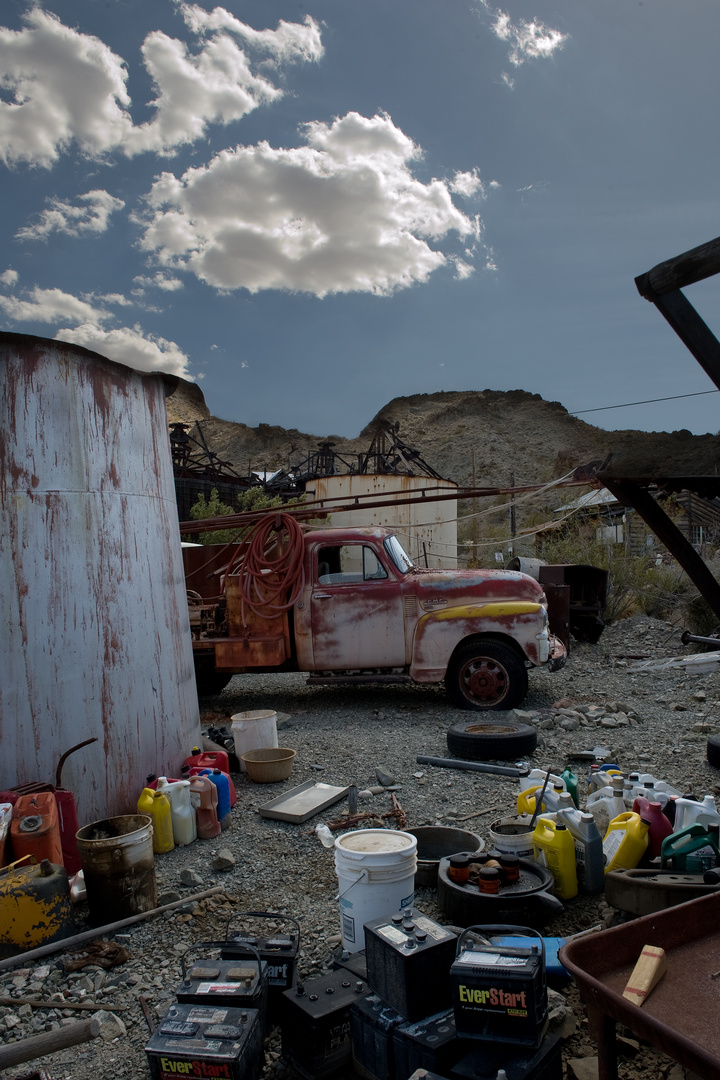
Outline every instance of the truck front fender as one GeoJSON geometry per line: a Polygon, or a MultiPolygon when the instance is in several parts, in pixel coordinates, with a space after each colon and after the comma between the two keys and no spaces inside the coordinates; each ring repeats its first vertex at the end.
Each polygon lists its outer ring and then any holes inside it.
{"type": "Polygon", "coordinates": [[[514,645],[530,663],[536,666],[545,662],[549,654],[546,611],[543,604],[525,601],[500,601],[491,603],[466,605],[427,613],[418,620],[415,631],[410,675],[416,682],[437,682],[443,679],[452,655],[462,640],[479,635],[495,637],[514,645]]]}

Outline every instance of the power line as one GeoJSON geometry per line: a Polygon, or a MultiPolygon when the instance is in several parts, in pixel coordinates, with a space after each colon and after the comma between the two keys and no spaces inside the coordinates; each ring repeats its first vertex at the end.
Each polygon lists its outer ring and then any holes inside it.
{"type": "Polygon", "coordinates": [[[607,406],[571,412],[568,415],[577,415],[622,408],[645,404],[676,400],[720,392],[718,389],[701,392],[665,397],[611,406],[607,406]]]}

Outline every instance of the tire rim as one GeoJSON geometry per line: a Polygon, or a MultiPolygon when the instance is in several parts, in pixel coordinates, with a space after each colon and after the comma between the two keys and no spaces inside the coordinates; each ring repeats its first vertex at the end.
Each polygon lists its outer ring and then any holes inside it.
{"type": "Polygon", "coordinates": [[[508,695],[509,683],[507,671],[499,662],[489,657],[479,657],[467,662],[461,669],[459,683],[464,695],[469,701],[489,706],[499,703],[508,695]]]}

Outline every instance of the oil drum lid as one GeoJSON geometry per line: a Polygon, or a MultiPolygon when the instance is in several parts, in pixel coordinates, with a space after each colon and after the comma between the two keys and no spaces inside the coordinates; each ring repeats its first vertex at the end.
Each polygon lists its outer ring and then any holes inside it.
{"type": "Polygon", "coordinates": [[[415,847],[417,842],[415,837],[403,832],[387,830],[362,830],[347,834],[336,841],[337,845],[345,850],[367,854],[397,853],[411,850],[415,847]]]}

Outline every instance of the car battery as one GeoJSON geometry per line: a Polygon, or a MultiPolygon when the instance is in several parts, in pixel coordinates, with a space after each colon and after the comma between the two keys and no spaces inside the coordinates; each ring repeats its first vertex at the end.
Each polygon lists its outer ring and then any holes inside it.
{"type": "Polygon", "coordinates": [[[145,1048],[152,1080],[177,1080],[178,1076],[221,1077],[225,1080],[255,1080],[264,1062],[262,1034],[257,1010],[178,1003],[170,1007],[151,1037],[145,1048]]]}
{"type": "Polygon", "coordinates": [[[351,1068],[352,1055],[350,1013],[353,1004],[369,993],[367,982],[354,978],[348,971],[340,970],[296,985],[294,989],[285,991],[282,996],[280,1021],[282,1029],[282,1052],[295,1070],[309,1080],[317,1080],[351,1068]]]}
{"type": "Polygon", "coordinates": [[[395,1074],[393,1040],[394,1029],[405,1022],[405,1018],[385,1002],[376,994],[370,994],[351,1004],[350,1016],[353,1067],[357,1074],[369,1080],[394,1080],[395,1074]]]}
{"type": "MultiPolygon", "coordinates": [[[[254,947],[246,945],[246,956],[228,961],[220,960],[205,956],[189,965],[186,952],[182,959],[182,980],[176,991],[177,1002],[185,1004],[213,1005],[243,1009],[253,1008],[258,1011],[262,1032],[266,1029],[267,1020],[269,976],[267,963],[262,960],[254,947]]],[[[190,951],[200,950],[206,953],[217,953],[225,942],[198,942],[190,951]]]]}
{"type": "Polygon", "coordinates": [[[457,956],[450,970],[453,1006],[458,1034],[462,1037],[534,1048],[540,1046],[548,1026],[548,1010],[543,941],[540,934],[530,928],[492,925],[488,926],[472,926],[463,931],[457,943],[457,956]],[[529,945],[520,943],[515,946],[491,943],[489,937],[498,933],[525,936],[530,935],[538,944],[529,945]],[[474,942],[463,949],[466,937],[470,932],[484,939],[484,943],[474,942]]]}
{"type": "Polygon", "coordinates": [[[295,919],[285,915],[267,912],[244,912],[234,917],[246,921],[246,925],[237,929],[227,929],[225,941],[221,947],[221,960],[233,960],[246,954],[244,946],[249,945],[256,949],[262,959],[267,963],[269,984],[269,1012],[271,1017],[277,1017],[282,993],[295,985],[300,941],[299,925],[295,919]],[[251,919],[270,919],[294,924],[296,929],[292,932],[280,932],[267,936],[258,935],[248,928],[251,919]]]}
{"type": "Polygon", "coordinates": [[[367,981],[367,963],[365,950],[359,950],[358,952],[352,953],[344,952],[340,958],[334,961],[333,966],[336,969],[343,969],[351,973],[357,978],[367,981]]]}
{"type": "Polygon", "coordinates": [[[403,1080],[417,1069],[425,1069],[448,1077],[451,1068],[468,1050],[468,1044],[463,1042],[458,1038],[453,1010],[449,1009],[418,1022],[403,1024],[395,1028],[393,1035],[393,1046],[395,1062],[395,1075],[398,1080],[403,1080]]]}
{"type": "Polygon", "coordinates": [[[561,1052],[562,1041],[558,1036],[549,1035],[543,1041],[538,1049],[509,1048],[500,1044],[476,1046],[454,1066],[451,1072],[452,1080],[495,1080],[500,1070],[504,1070],[507,1080],[562,1080],[563,1074],[561,1052]]]}
{"type": "Polygon", "coordinates": [[[365,946],[368,986],[409,1021],[419,1020],[452,1007],[449,973],[456,951],[456,935],[414,909],[404,909],[388,916],[365,923],[365,946]]]}

